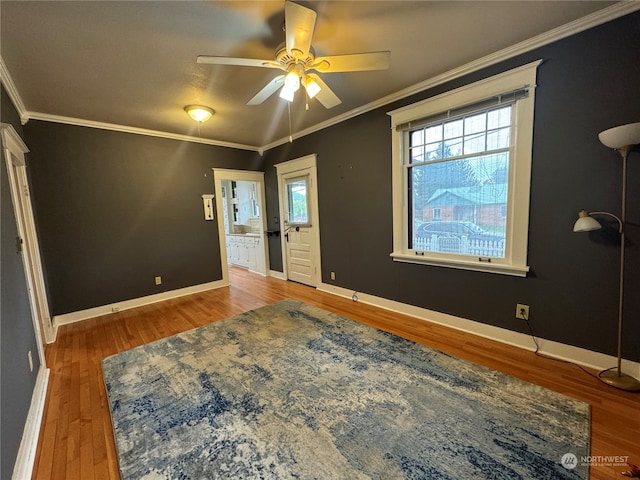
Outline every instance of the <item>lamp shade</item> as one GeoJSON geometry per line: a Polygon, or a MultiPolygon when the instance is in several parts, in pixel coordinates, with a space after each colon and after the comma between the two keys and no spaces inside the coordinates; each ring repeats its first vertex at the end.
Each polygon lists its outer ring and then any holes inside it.
{"type": "Polygon", "coordinates": [[[310,77],[306,77],[305,82],[305,88],[309,98],[313,98],[321,91],[321,87],[320,86],[314,79],[310,77]]]}
{"type": "Polygon", "coordinates": [[[279,97],[288,101],[289,102],[293,102],[294,98],[295,90],[294,90],[290,88],[285,84],[282,88],[279,97]]]}
{"type": "Polygon", "coordinates": [[[189,105],[184,107],[184,109],[192,119],[196,121],[201,123],[206,121],[210,119],[214,113],[214,110],[208,107],[200,105],[189,105]]]}
{"type": "Polygon", "coordinates": [[[602,228],[601,224],[584,210],[579,212],[579,217],[575,223],[573,229],[574,232],[586,232],[596,230],[602,228]]]}
{"type": "Polygon", "coordinates": [[[616,149],[628,146],[640,144],[640,122],[614,127],[599,133],[599,139],[605,146],[616,149]]]}

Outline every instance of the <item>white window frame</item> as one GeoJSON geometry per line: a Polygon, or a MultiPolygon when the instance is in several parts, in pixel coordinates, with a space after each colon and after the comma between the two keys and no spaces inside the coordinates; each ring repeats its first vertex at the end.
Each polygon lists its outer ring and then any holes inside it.
{"type": "Polygon", "coordinates": [[[525,277],[530,268],[527,264],[530,184],[531,177],[534,111],[537,68],[542,60],[531,63],[390,112],[392,135],[393,234],[393,251],[390,255],[396,261],[511,275],[525,277]],[[509,162],[507,224],[505,257],[501,259],[463,256],[454,254],[442,254],[409,249],[408,185],[405,164],[410,163],[408,156],[408,129],[397,128],[420,119],[468,105],[523,88],[528,88],[528,96],[515,102],[513,113],[514,117],[513,148],[509,162]]]}

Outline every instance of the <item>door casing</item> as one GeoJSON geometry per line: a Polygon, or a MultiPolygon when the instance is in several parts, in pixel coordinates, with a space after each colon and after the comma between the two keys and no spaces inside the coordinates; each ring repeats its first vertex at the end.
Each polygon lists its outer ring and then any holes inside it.
{"type": "Polygon", "coordinates": [[[51,321],[49,306],[45,288],[44,277],[40,255],[40,251],[31,202],[31,196],[26,171],[25,155],[29,150],[11,124],[0,124],[2,135],[2,142],[16,221],[21,244],[21,250],[34,328],[36,333],[39,357],[41,365],[45,365],[43,342],[51,343],[55,341],[56,333],[51,321]]]}

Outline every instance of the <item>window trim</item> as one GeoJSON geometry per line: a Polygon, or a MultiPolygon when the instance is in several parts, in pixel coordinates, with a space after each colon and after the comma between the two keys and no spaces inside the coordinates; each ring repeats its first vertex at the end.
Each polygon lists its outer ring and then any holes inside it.
{"type": "Polygon", "coordinates": [[[530,268],[527,263],[529,211],[535,94],[537,68],[543,61],[539,60],[494,76],[389,112],[391,119],[392,143],[393,237],[393,251],[390,255],[394,261],[423,264],[525,277],[530,268]],[[509,176],[506,243],[505,258],[488,260],[479,257],[476,261],[468,257],[419,251],[408,248],[408,187],[405,175],[404,160],[407,154],[404,139],[407,129],[396,128],[411,122],[521,88],[529,88],[528,97],[518,100],[514,106],[515,129],[514,136],[514,148],[515,164],[510,162],[509,176]]]}

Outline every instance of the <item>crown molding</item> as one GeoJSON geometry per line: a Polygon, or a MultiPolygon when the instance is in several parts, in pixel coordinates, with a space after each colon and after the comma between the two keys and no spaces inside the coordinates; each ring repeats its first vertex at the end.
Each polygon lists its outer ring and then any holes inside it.
{"type": "Polygon", "coordinates": [[[27,112],[29,119],[37,120],[94,128],[155,137],[191,142],[243,150],[255,151],[260,153],[260,147],[221,141],[205,138],[148,129],[117,124],[101,122],[37,112],[27,112]]]}
{"type": "Polygon", "coordinates": [[[10,98],[20,117],[21,122],[23,125],[27,123],[29,116],[23,101],[10,74],[2,57],[0,55],[0,81],[4,86],[10,98]]]}
{"type": "Polygon", "coordinates": [[[0,55],[0,79],[20,117],[21,122],[23,125],[32,119],[87,127],[164,138],[244,150],[254,151],[263,154],[263,150],[258,147],[197,137],[122,125],[94,121],[70,117],[49,114],[38,112],[31,112],[27,110],[14,82],[2,57],[0,55]]]}
{"type": "MultiPolygon", "coordinates": [[[[624,0],[613,5],[566,24],[463,65],[389,95],[370,103],[349,111],[291,135],[291,139],[297,139],[397,101],[426,90],[500,62],[600,25],[636,11],[640,10],[640,0],[624,0]]],[[[261,151],[266,151],[291,141],[288,136],[261,147],[261,151]]]]}
{"type": "MultiPolygon", "coordinates": [[[[368,104],[361,106],[291,135],[291,139],[297,139],[316,132],[418,93],[508,59],[589,29],[634,12],[640,10],[640,0],[623,0],[613,5],[529,39],[458,67],[381,98],[368,104]]],[[[122,125],[28,111],[24,104],[1,56],[0,57],[0,78],[17,110],[23,125],[33,119],[142,135],[158,137],[244,150],[254,151],[262,155],[268,150],[290,142],[289,135],[260,147],[172,133],[122,125]]]]}

